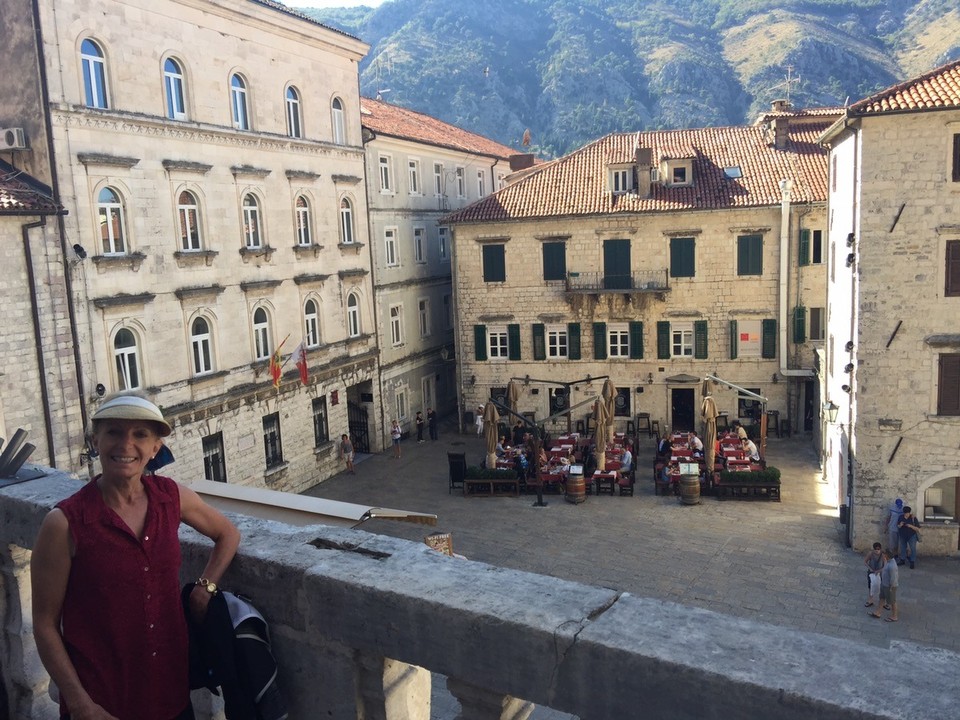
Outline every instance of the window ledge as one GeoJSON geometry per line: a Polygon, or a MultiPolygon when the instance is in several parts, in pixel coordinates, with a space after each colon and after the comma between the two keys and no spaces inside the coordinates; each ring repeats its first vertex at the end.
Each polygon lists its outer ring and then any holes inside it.
{"type": "Polygon", "coordinates": [[[333,440],[328,440],[315,447],[313,451],[315,456],[319,457],[324,456],[329,456],[334,451],[336,444],[333,440]]]}
{"type": "Polygon", "coordinates": [[[297,257],[300,258],[305,255],[312,253],[314,258],[318,257],[320,252],[323,248],[323,246],[312,242],[310,245],[296,245],[292,247],[297,257]]]}
{"type": "Polygon", "coordinates": [[[187,383],[189,385],[198,385],[210,381],[216,380],[228,375],[230,371],[224,370],[207,373],[202,375],[198,375],[188,378],[187,383]]]}
{"type": "Polygon", "coordinates": [[[345,342],[349,345],[354,344],[358,344],[362,342],[366,342],[372,338],[371,334],[368,333],[346,338],[345,342]]]}
{"type": "Polygon", "coordinates": [[[177,263],[178,267],[182,268],[204,264],[209,267],[212,263],[214,258],[219,254],[218,251],[208,250],[201,250],[197,251],[178,251],[174,252],[174,257],[177,263]]]}
{"type": "Polygon", "coordinates": [[[139,271],[140,266],[146,258],[145,254],[137,252],[133,253],[118,255],[96,255],[91,258],[98,270],[103,271],[112,268],[127,266],[135,272],[139,271]]]}
{"type": "Polygon", "coordinates": [[[249,258],[265,257],[268,263],[272,255],[276,250],[268,245],[266,245],[259,248],[250,248],[244,247],[239,250],[239,252],[244,262],[249,262],[249,258]]]}
{"type": "Polygon", "coordinates": [[[358,254],[360,250],[364,247],[364,243],[358,242],[347,243],[339,242],[338,247],[341,251],[345,251],[351,249],[356,249],[358,254]]]}
{"type": "Polygon", "coordinates": [[[282,478],[289,466],[289,462],[282,462],[279,464],[265,469],[264,476],[265,483],[274,483],[281,478],[282,478]]]}

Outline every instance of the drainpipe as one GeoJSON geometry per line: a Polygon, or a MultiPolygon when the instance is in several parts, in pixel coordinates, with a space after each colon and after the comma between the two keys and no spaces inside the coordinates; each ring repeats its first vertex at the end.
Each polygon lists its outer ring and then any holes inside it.
{"type": "Polygon", "coordinates": [[[779,273],[779,292],[780,366],[779,373],[785,377],[795,377],[812,378],[814,374],[812,369],[788,369],[787,364],[788,314],[789,254],[791,194],[793,184],[792,180],[784,179],[779,182],[781,194],[780,264],[779,273]]]}
{"type": "MultiPolygon", "coordinates": [[[[31,312],[40,384],[42,406],[47,409],[51,408],[50,398],[42,343],[40,317],[37,299],[36,280],[30,245],[30,239],[29,230],[46,226],[46,217],[42,216],[39,221],[24,224],[21,226],[28,285],[31,301],[31,312]]],[[[44,413],[44,422],[48,452],[48,461],[51,467],[56,467],[56,454],[51,417],[49,411],[44,413]]]]}

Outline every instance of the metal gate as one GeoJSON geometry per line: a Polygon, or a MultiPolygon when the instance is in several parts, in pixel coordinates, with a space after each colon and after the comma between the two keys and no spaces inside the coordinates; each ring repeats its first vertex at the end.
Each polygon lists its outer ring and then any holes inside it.
{"type": "Polygon", "coordinates": [[[366,453],[370,452],[368,421],[368,411],[357,403],[348,401],[348,425],[349,433],[353,443],[355,452],[366,453]]]}

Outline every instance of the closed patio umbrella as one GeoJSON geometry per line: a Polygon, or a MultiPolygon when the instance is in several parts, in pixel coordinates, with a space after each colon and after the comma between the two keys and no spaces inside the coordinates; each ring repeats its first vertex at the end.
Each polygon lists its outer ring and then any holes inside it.
{"type": "Polygon", "coordinates": [[[506,403],[512,413],[517,413],[519,391],[515,382],[512,379],[508,384],[506,390],[506,403]]]}
{"type": "Polygon", "coordinates": [[[607,378],[603,385],[602,392],[603,403],[605,407],[606,415],[606,431],[603,438],[608,442],[613,439],[616,390],[611,379],[607,378]]]}
{"type": "Polygon", "coordinates": [[[714,470],[716,441],[717,437],[716,420],[718,414],[714,399],[707,393],[702,400],[701,413],[706,423],[705,446],[705,465],[708,479],[712,479],[714,470]]]}
{"type": "Polygon", "coordinates": [[[594,454],[597,464],[597,469],[601,471],[605,469],[605,447],[607,440],[607,429],[608,421],[607,408],[605,402],[602,397],[598,397],[594,404],[594,416],[595,420],[594,441],[595,445],[594,454]]]}
{"type": "Polygon", "coordinates": [[[492,469],[496,467],[496,447],[498,439],[499,427],[498,429],[499,415],[495,406],[492,400],[488,400],[483,410],[484,432],[485,442],[487,454],[486,459],[487,468],[492,469]]]}

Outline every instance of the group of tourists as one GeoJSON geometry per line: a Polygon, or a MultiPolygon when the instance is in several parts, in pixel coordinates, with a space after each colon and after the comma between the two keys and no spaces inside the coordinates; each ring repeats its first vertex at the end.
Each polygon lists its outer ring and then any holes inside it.
{"type": "Polygon", "coordinates": [[[891,505],[885,521],[885,528],[889,545],[885,550],[880,542],[873,543],[872,550],[863,558],[867,569],[868,596],[865,606],[873,609],[868,612],[873,618],[881,618],[881,609],[890,611],[886,621],[895,622],[899,621],[897,599],[899,583],[899,567],[909,563],[909,569],[916,569],[916,547],[920,537],[920,522],[913,513],[912,508],[904,504],[902,498],[897,498],[891,505]]]}

